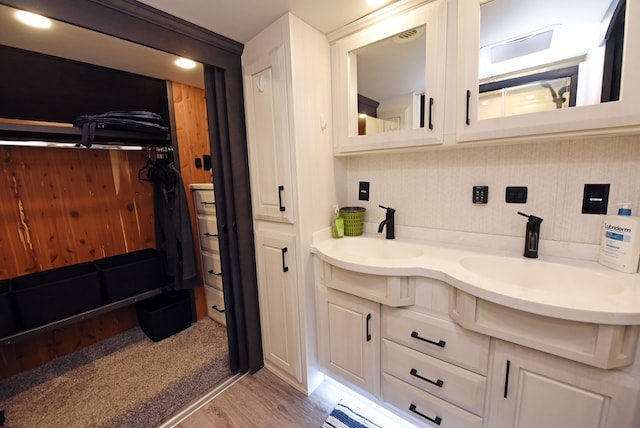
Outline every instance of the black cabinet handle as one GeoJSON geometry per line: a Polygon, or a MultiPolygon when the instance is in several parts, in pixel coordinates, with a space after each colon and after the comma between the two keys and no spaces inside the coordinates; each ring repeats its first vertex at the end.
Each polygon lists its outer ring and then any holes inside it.
{"type": "Polygon", "coordinates": [[[437,425],[441,424],[442,420],[440,417],[436,416],[435,418],[431,418],[424,414],[416,410],[416,406],[413,403],[409,405],[409,410],[414,413],[431,422],[437,425]]]}
{"type": "Polygon", "coordinates": [[[418,373],[416,369],[412,368],[410,371],[410,375],[434,385],[438,387],[443,387],[444,382],[443,381],[439,379],[436,381],[429,379],[418,374],[418,373]]]}
{"type": "Polygon", "coordinates": [[[220,235],[216,234],[212,234],[208,232],[203,233],[204,236],[209,237],[217,237],[220,235]]]}
{"type": "Polygon", "coordinates": [[[370,321],[372,316],[371,314],[367,314],[366,319],[366,340],[367,342],[371,341],[372,337],[370,333],[370,321]]]}
{"type": "Polygon", "coordinates": [[[201,201],[201,204],[206,206],[209,205],[215,205],[215,202],[211,202],[201,201]]]}
{"type": "Polygon", "coordinates": [[[437,342],[421,337],[420,337],[418,332],[412,330],[411,337],[428,343],[439,347],[444,348],[446,344],[445,340],[440,340],[437,342]]]}
{"type": "Polygon", "coordinates": [[[429,107],[428,122],[428,126],[430,130],[433,130],[432,115],[432,110],[434,102],[434,100],[431,96],[429,99],[429,107]]]}
{"type": "Polygon", "coordinates": [[[285,186],[282,185],[278,186],[278,193],[279,205],[279,209],[282,213],[283,212],[285,211],[285,207],[282,204],[282,192],[284,191],[284,187],[285,186]]]}
{"type": "Polygon", "coordinates": [[[221,271],[220,273],[215,272],[212,270],[211,270],[206,271],[210,274],[218,276],[221,276],[222,275],[221,271]]]}
{"type": "Polygon", "coordinates": [[[471,92],[472,91],[468,90],[466,92],[466,125],[470,125],[470,106],[471,92]]]}
{"type": "Polygon", "coordinates": [[[212,308],[213,309],[220,313],[224,313],[225,311],[225,309],[219,309],[217,305],[213,305],[212,308]]]}
{"type": "Polygon", "coordinates": [[[504,388],[504,398],[506,399],[508,395],[509,373],[510,375],[510,360],[507,360],[506,363],[506,370],[504,388]]]}
{"type": "Polygon", "coordinates": [[[285,253],[289,252],[287,247],[285,247],[281,249],[282,259],[282,268],[283,272],[288,272],[289,268],[286,266],[285,259],[285,253]]]}

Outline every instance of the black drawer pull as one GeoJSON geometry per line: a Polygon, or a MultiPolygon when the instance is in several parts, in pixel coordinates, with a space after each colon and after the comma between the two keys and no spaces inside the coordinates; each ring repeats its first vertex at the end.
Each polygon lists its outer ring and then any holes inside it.
{"type": "Polygon", "coordinates": [[[411,336],[413,338],[418,339],[433,345],[443,348],[445,347],[446,343],[444,340],[440,340],[437,342],[421,337],[420,337],[418,332],[414,331],[412,331],[411,336]]]}
{"type": "Polygon", "coordinates": [[[217,276],[221,276],[223,274],[220,272],[221,273],[215,272],[212,270],[210,270],[206,271],[210,274],[217,276]]]}
{"type": "Polygon", "coordinates": [[[215,202],[211,202],[201,201],[201,204],[206,206],[209,205],[215,205],[215,202]]]}
{"type": "Polygon", "coordinates": [[[287,253],[288,249],[289,248],[285,247],[281,249],[282,259],[282,268],[283,272],[287,273],[289,269],[286,265],[285,260],[285,253],[287,253]]]}
{"type": "Polygon", "coordinates": [[[418,374],[418,373],[416,369],[412,368],[410,371],[410,375],[434,385],[438,387],[443,387],[444,382],[443,381],[439,379],[436,381],[426,378],[418,374]]]}
{"type": "Polygon", "coordinates": [[[367,342],[371,341],[372,337],[370,333],[370,326],[371,314],[367,314],[366,319],[366,340],[367,342]]]}
{"type": "Polygon", "coordinates": [[[203,233],[204,236],[209,237],[217,237],[220,235],[216,234],[212,234],[208,232],[203,233]]]}
{"type": "Polygon", "coordinates": [[[225,309],[219,309],[217,305],[213,305],[212,308],[213,309],[220,313],[224,313],[225,311],[225,309]]]}
{"type": "Polygon", "coordinates": [[[282,213],[283,212],[285,211],[285,207],[282,204],[282,193],[284,190],[284,186],[280,185],[278,187],[279,209],[282,213]]]}
{"type": "Polygon", "coordinates": [[[442,421],[441,417],[436,416],[435,418],[431,418],[424,414],[416,410],[416,406],[414,404],[410,404],[409,409],[412,412],[433,423],[437,425],[440,425],[442,421]]]}

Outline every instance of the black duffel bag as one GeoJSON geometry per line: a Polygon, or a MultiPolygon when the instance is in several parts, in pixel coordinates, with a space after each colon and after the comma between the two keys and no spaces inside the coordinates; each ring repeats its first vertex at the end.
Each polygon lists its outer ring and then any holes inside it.
{"type": "Polygon", "coordinates": [[[94,115],[82,115],[77,117],[73,123],[74,126],[82,129],[82,144],[89,147],[94,139],[96,129],[115,130],[144,133],[161,134],[167,134],[169,129],[164,120],[159,114],[147,111],[111,111],[102,114],[94,115]]]}

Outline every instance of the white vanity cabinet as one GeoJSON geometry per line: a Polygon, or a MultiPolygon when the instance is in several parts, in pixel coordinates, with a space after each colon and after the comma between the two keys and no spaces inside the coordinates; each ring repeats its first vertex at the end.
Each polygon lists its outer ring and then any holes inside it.
{"type": "Polygon", "coordinates": [[[317,288],[318,355],[321,365],[332,374],[371,394],[378,399],[380,392],[380,304],[352,295],[328,288],[320,284],[317,288]]]}
{"type": "Polygon", "coordinates": [[[297,256],[295,237],[278,234],[271,234],[264,232],[256,232],[256,254],[261,323],[263,327],[262,336],[264,359],[292,377],[298,382],[302,382],[301,341],[300,336],[301,324],[298,312],[298,294],[297,271],[295,261],[297,256]]]}
{"type": "MultiPolygon", "coordinates": [[[[457,92],[451,97],[456,102],[456,140],[461,143],[468,142],[540,138],[556,134],[567,135],[580,135],[622,132],[640,125],[640,81],[633,76],[640,65],[640,57],[637,53],[640,46],[640,6],[637,2],[627,1],[620,100],[600,103],[600,86],[602,82],[602,63],[598,74],[592,67],[603,59],[589,59],[591,55],[595,57],[603,54],[595,48],[582,57],[557,59],[551,64],[544,63],[552,53],[534,53],[526,56],[531,59],[536,54],[541,58],[540,65],[520,72],[517,76],[546,71],[552,65],[557,68],[565,64],[578,68],[573,78],[579,82],[588,80],[589,76],[596,75],[591,84],[571,89],[578,99],[575,107],[554,108],[551,91],[540,87],[551,80],[534,81],[538,94],[525,95],[532,101],[523,108],[521,114],[481,119],[484,110],[492,108],[490,103],[498,102],[505,106],[508,102],[504,96],[500,99],[479,101],[479,69],[487,70],[489,59],[480,64],[484,56],[478,55],[482,43],[480,36],[489,32],[481,28],[481,9],[485,7],[492,8],[511,8],[519,6],[517,0],[502,0],[494,3],[483,0],[457,0],[457,92]],[[544,96],[545,103],[551,105],[551,110],[531,112],[540,108],[533,104],[538,96],[544,96]],[[591,100],[580,102],[580,97],[591,100]]],[[[553,12],[544,12],[550,19],[550,28],[554,32],[552,44],[564,29],[558,24],[553,12]]],[[[528,16],[524,26],[516,27],[531,38],[535,35],[530,32],[540,16],[528,16]]],[[[491,75],[487,81],[505,81],[517,74],[505,72],[500,75],[491,75]]],[[[492,20],[493,25],[497,22],[506,30],[516,18],[510,11],[512,19],[492,20]]],[[[500,43],[490,43],[484,49],[500,48],[511,40],[497,39],[500,43]]],[[[511,61],[526,61],[525,56],[518,56],[514,59],[491,62],[499,66],[511,61]]],[[[526,104],[523,93],[513,96],[522,107],[526,104]]],[[[514,37],[513,44],[523,41],[526,37],[518,39],[514,37]]],[[[597,33],[600,29],[596,25],[593,32],[597,33]]]]}
{"type": "Polygon", "coordinates": [[[315,358],[315,304],[310,250],[312,232],[328,226],[332,207],[336,202],[334,181],[330,115],[331,74],[329,45],[326,36],[290,14],[286,14],[246,43],[242,58],[252,205],[253,209],[258,288],[264,361],[265,367],[304,393],[310,393],[322,380],[315,358]]]}
{"type": "Polygon", "coordinates": [[[447,297],[450,287],[441,281],[416,278],[416,304],[408,307],[394,308],[383,306],[382,315],[382,399],[420,422],[443,427],[482,427],[489,356],[489,336],[468,331],[460,327],[447,316],[447,297]]]}
{"type": "Polygon", "coordinates": [[[336,154],[346,154],[372,150],[409,147],[417,147],[442,144],[444,137],[445,99],[445,75],[447,8],[447,0],[436,0],[431,2],[417,1],[400,2],[384,11],[347,26],[330,34],[333,77],[334,150],[336,154]],[[379,104],[377,122],[389,124],[381,127],[384,132],[362,135],[364,125],[358,123],[360,115],[357,99],[361,94],[379,104]],[[394,91],[371,95],[364,90],[364,73],[378,74],[374,86],[382,87],[401,86],[397,83],[412,80],[404,73],[415,69],[419,75],[413,88],[398,88],[394,91]],[[378,61],[397,66],[394,72],[381,74],[374,64],[370,68],[363,61],[365,54],[364,47],[370,51],[365,55],[374,56],[378,61]],[[408,43],[422,43],[417,54],[399,58],[390,56],[408,43]],[[424,35],[424,39],[410,41],[412,34],[424,35]],[[420,98],[422,94],[423,124],[420,124],[420,98]],[[382,47],[381,41],[392,43],[390,48],[382,47]],[[422,60],[414,62],[418,57],[422,60]]]}
{"type": "Polygon", "coordinates": [[[510,343],[494,339],[494,345],[491,377],[487,395],[488,403],[487,426],[494,428],[509,428],[513,427],[528,428],[631,428],[640,426],[640,410],[636,404],[640,398],[636,377],[619,370],[604,370],[588,366],[510,343]]]}
{"type": "Polygon", "coordinates": [[[198,239],[202,265],[202,274],[204,282],[208,316],[221,324],[226,325],[226,320],[222,273],[220,258],[215,201],[212,183],[197,183],[189,185],[193,196],[197,219],[198,239]]]}

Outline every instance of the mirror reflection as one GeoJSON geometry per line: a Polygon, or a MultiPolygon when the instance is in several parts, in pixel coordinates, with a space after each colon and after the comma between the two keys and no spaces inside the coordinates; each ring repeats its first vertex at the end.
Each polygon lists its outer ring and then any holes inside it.
{"type": "Polygon", "coordinates": [[[625,0],[519,0],[492,0],[481,5],[478,118],[485,119],[615,101],[620,98],[620,87],[625,7],[625,0]]]}
{"type": "Polygon", "coordinates": [[[350,52],[351,62],[357,71],[357,75],[358,135],[369,135],[384,132],[424,127],[425,109],[424,101],[425,83],[426,46],[425,25],[402,32],[388,38],[350,52]]]}

